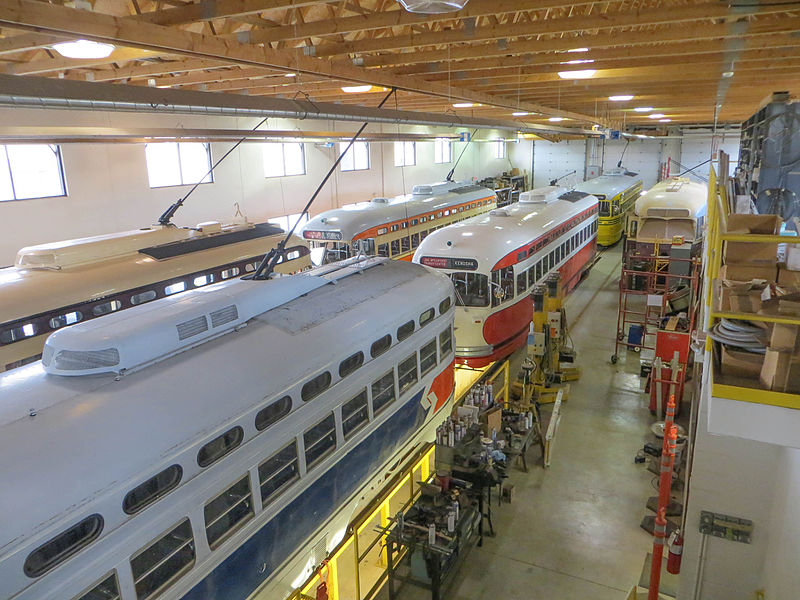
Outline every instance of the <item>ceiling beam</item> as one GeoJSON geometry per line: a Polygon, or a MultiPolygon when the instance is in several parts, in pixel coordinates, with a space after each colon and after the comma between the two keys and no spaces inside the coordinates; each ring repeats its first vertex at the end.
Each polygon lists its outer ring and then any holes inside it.
{"type": "MultiPolygon", "coordinates": [[[[252,46],[201,34],[157,25],[30,0],[6,0],[0,4],[0,24],[50,33],[72,34],[89,39],[137,48],[184,55],[196,58],[216,59],[248,67],[260,66],[362,83],[367,83],[485,104],[496,104],[517,108],[516,100],[485,93],[476,94],[469,90],[454,88],[447,85],[431,83],[412,76],[398,77],[385,73],[303,56],[299,53],[252,46]]],[[[562,116],[590,123],[598,121],[590,115],[571,114],[548,107],[530,104],[520,109],[562,116]]]]}
{"type": "Polygon", "coordinates": [[[36,33],[26,33],[22,34],[0,38],[0,55],[9,54],[28,51],[51,45],[69,39],[62,36],[47,35],[36,33]]]}
{"type": "MultiPolygon", "coordinates": [[[[678,10],[675,6],[653,9],[641,9],[634,12],[625,9],[612,13],[535,20],[531,23],[501,24],[445,31],[404,35],[351,42],[314,45],[309,52],[318,57],[394,50],[457,43],[504,39],[525,36],[563,34],[613,28],[646,26],[725,18],[730,17],[730,7],[719,2],[684,6],[678,10]]],[[[743,13],[737,13],[737,18],[749,15],[785,12],[787,8],[767,5],[761,6],[755,4],[750,8],[742,9],[743,13]]],[[[622,42],[617,35],[617,43],[622,42]]]]}
{"type": "Polygon", "coordinates": [[[176,25],[200,21],[207,21],[216,19],[245,16],[260,13],[268,10],[294,8],[316,5],[337,0],[200,0],[200,1],[173,8],[168,8],[144,13],[138,17],[141,21],[162,25],[176,25]]]}
{"type": "Polygon", "coordinates": [[[284,40],[301,39],[305,37],[316,37],[385,28],[414,25],[423,23],[427,24],[443,21],[448,21],[532,10],[542,10],[556,8],[567,8],[575,5],[590,4],[591,0],[473,0],[461,11],[449,13],[433,14],[410,13],[397,6],[396,10],[388,10],[355,16],[321,20],[251,33],[250,41],[262,43],[284,40]]]}
{"type": "MultiPolygon", "coordinates": [[[[189,73],[201,71],[228,68],[232,67],[229,63],[216,60],[200,59],[190,59],[186,60],[174,60],[127,67],[98,70],[93,71],[93,81],[98,82],[119,81],[135,78],[156,77],[171,73],[189,73]]],[[[78,72],[66,74],[66,78],[70,79],[85,80],[85,74],[78,72]]]]}
{"type": "Polygon", "coordinates": [[[513,42],[501,40],[497,43],[479,44],[436,50],[396,53],[361,58],[359,63],[366,67],[416,64],[440,61],[496,57],[548,52],[564,52],[577,46],[585,46],[591,49],[625,47],[637,45],[650,45],[660,43],[680,43],[719,39],[735,39],[766,35],[787,35],[800,29],[800,17],[751,22],[746,32],[732,32],[727,24],[684,24],[643,31],[628,31],[623,35],[616,33],[605,33],[557,39],[518,41],[513,42]]]}
{"type": "Polygon", "coordinates": [[[34,75],[64,71],[70,69],[81,69],[104,65],[116,62],[124,62],[132,60],[152,58],[159,55],[151,51],[132,48],[116,48],[109,57],[101,59],[76,59],[59,57],[51,59],[26,62],[6,66],[3,70],[6,74],[23,75],[34,75]]]}

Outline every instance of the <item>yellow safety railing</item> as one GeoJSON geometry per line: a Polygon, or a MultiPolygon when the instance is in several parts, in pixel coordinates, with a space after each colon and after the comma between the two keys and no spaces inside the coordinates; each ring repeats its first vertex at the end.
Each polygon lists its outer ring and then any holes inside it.
{"type": "MultiPolygon", "coordinates": [[[[718,184],[713,166],[710,171],[709,185],[705,267],[706,297],[705,301],[709,328],[720,319],[734,319],[772,323],[780,323],[800,326],[800,317],[724,311],[716,310],[714,299],[715,287],[711,283],[718,278],[722,263],[724,242],[771,243],[787,243],[800,244],[800,236],[789,236],[727,233],[728,211],[729,202],[726,189],[718,184]]],[[[746,387],[715,383],[711,372],[712,394],[715,397],[789,408],[800,409],[800,395],[746,387]]],[[[712,350],[713,339],[706,337],[706,350],[712,350]]]]}
{"type": "Polygon", "coordinates": [[[419,481],[427,481],[433,471],[435,455],[435,444],[429,443],[423,446],[386,488],[383,494],[378,497],[356,518],[343,539],[333,551],[325,564],[317,569],[309,578],[288,600],[313,600],[316,596],[316,589],[323,582],[327,583],[328,600],[370,600],[376,596],[386,580],[386,561],[385,534],[379,530],[389,527],[397,512],[406,510],[420,495],[419,481]]]}

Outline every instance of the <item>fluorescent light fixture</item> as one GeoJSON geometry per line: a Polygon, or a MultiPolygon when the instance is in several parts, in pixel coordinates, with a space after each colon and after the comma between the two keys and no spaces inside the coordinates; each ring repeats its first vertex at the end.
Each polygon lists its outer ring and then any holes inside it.
{"type": "Polygon", "coordinates": [[[586,79],[590,78],[594,76],[597,70],[591,69],[586,69],[584,70],[568,71],[564,71],[558,72],[558,76],[563,79],[586,79]]]}
{"type": "Polygon", "coordinates": [[[560,122],[565,120],[565,118],[561,117],[551,117],[547,120],[550,122],[560,122]]]}
{"type": "Polygon", "coordinates": [[[283,76],[285,77],[290,78],[296,77],[298,75],[295,73],[287,73],[283,76]]]}
{"type": "Polygon", "coordinates": [[[465,103],[454,103],[452,106],[455,108],[470,108],[475,106],[475,104],[473,103],[463,102],[465,103]]]}
{"type": "Polygon", "coordinates": [[[669,118],[662,118],[658,120],[661,122],[665,122],[664,123],[670,122],[673,120],[669,118]]]}
{"type": "Polygon", "coordinates": [[[469,0],[398,0],[399,4],[407,11],[412,13],[427,14],[440,14],[459,11],[465,7],[469,0]]]}
{"type": "Polygon", "coordinates": [[[653,110],[653,107],[637,107],[633,109],[635,112],[639,112],[641,113],[645,112],[649,112],[653,110]]]}
{"type": "Polygon", "coordinates": [[[661,113],[655,113],[648,115],[648,118],[653,119],[660,119],[665,117],[665,114],[661,113]]]}
{"type": "Polygon", "coordinates": [[[512,115],[513,116],[517,117],[526,116],[530,114],[529,112],[513,112],[512,115]]]}
{"type": "Polygon", "coordinates": [[[346,93],[362,93],[371,91],[373,86],[371,85],[361,85],[357,86],[344,86],[340,89],[346,93]]]}
{"type": "Polygon", "coordinates": [[[588,52],[590,48],[584,47],[580,47],[576,48],[570,49],[566,52],[573,53],[577,53],[588,52]]]}
{"type": "Polygon", "coordinates": [[[727,71],[722,73],[722,77],[725,78],[730,78],[734,76],[734,71],[727,71]]]}
{"type": "Polygon", "coordinates": [[[609,95],[608,100],[614,102],[623,102],[632,100],[635,97],[632,95],[613,95],[615,96],[610,96],[609,95]]]}
{"type": "Polygon", "coordinates": [[[98,59],[108,57],[113,51],[115,47],[111,44],[101,43],[83,39],[58,43],[51,47],[66,58],[83,59],[98,59]]]}
{"type": "Polygon", "coordinates": [[[577,59],[573,60],[567,61],[560,63],[562,64],[566,64],[570,65],[579,64],[593,63],[595,61],[592,59],[577,59]]]}

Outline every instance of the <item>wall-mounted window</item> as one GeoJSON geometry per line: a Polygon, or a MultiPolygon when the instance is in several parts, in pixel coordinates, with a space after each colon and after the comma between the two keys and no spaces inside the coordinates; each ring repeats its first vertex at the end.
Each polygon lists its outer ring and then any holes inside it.
{"type": "Polygon", "coordinates": [[[444,138],[438,138],[435,140],[434,155],[434,161],[439,164],[452,162],[452,144],[451,140],[444,138]]]}
{"type": "Polygon", "coordinates": [[[284,143],[267,143],[263,145],[263,161],[265,178],[298,175],[302,175],[306,174],[305,158],[304,153],[304,145],[300,142],[288,142],[284,143]]]}
{"type": "Polygon", "coordinates": [[[502,159],[506,157],[506,144],[504,140],[496,140],[491,143],[492,147],[493,157],[496,159],[502,159]]]}
{"type": "Polygon", "coordinates": [[[19,145],[0,145],[0,201],[17,200],[48,197],[65,196],[66,192],[61,154],[59,145],[41,144],[23,144],[19,145]]]}
{"type": "Polygon", "coordinates": [[[309,218],[308,214],[297,213],[295,214],[268,219],[268,222],[277,225],[287,232],[299,221],[295,230],[296,232],[308,222],[309,218]]]}
{"type": "Polygon", "coordinates": [[[370,168],[369,149],[369,143],[355,141],[346,153],[347,146],[347,142],[340,142],[339,147],[339,153],[345,153],[340,163],[340,167],[342,171],[366,170],[370,168]]]}
{"type": "Polygon", "coordinates": [[[186,142],[161,142],[145,144],[145,151],[150,188],[213,182],[213,175],[209,172],[212,166],[210,143],[186,142]]]}
{"type": "Polygon", "coordinates": [[[399,167],[416,165],[415,146],[415,142],[411,141],[396,141],[394,144],[394,165],[399,167]]]}

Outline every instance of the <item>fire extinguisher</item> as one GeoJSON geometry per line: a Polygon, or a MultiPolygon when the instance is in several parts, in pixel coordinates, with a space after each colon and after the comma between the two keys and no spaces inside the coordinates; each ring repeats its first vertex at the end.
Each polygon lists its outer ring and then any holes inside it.
{"type": "Polygon", "coordinates": [[[671,536],[668,543],[669,553],[668,551],[667,571],[672,574],[679,574],[680,570],[683,545],[683,538],[678,529],[671,536]]]}

